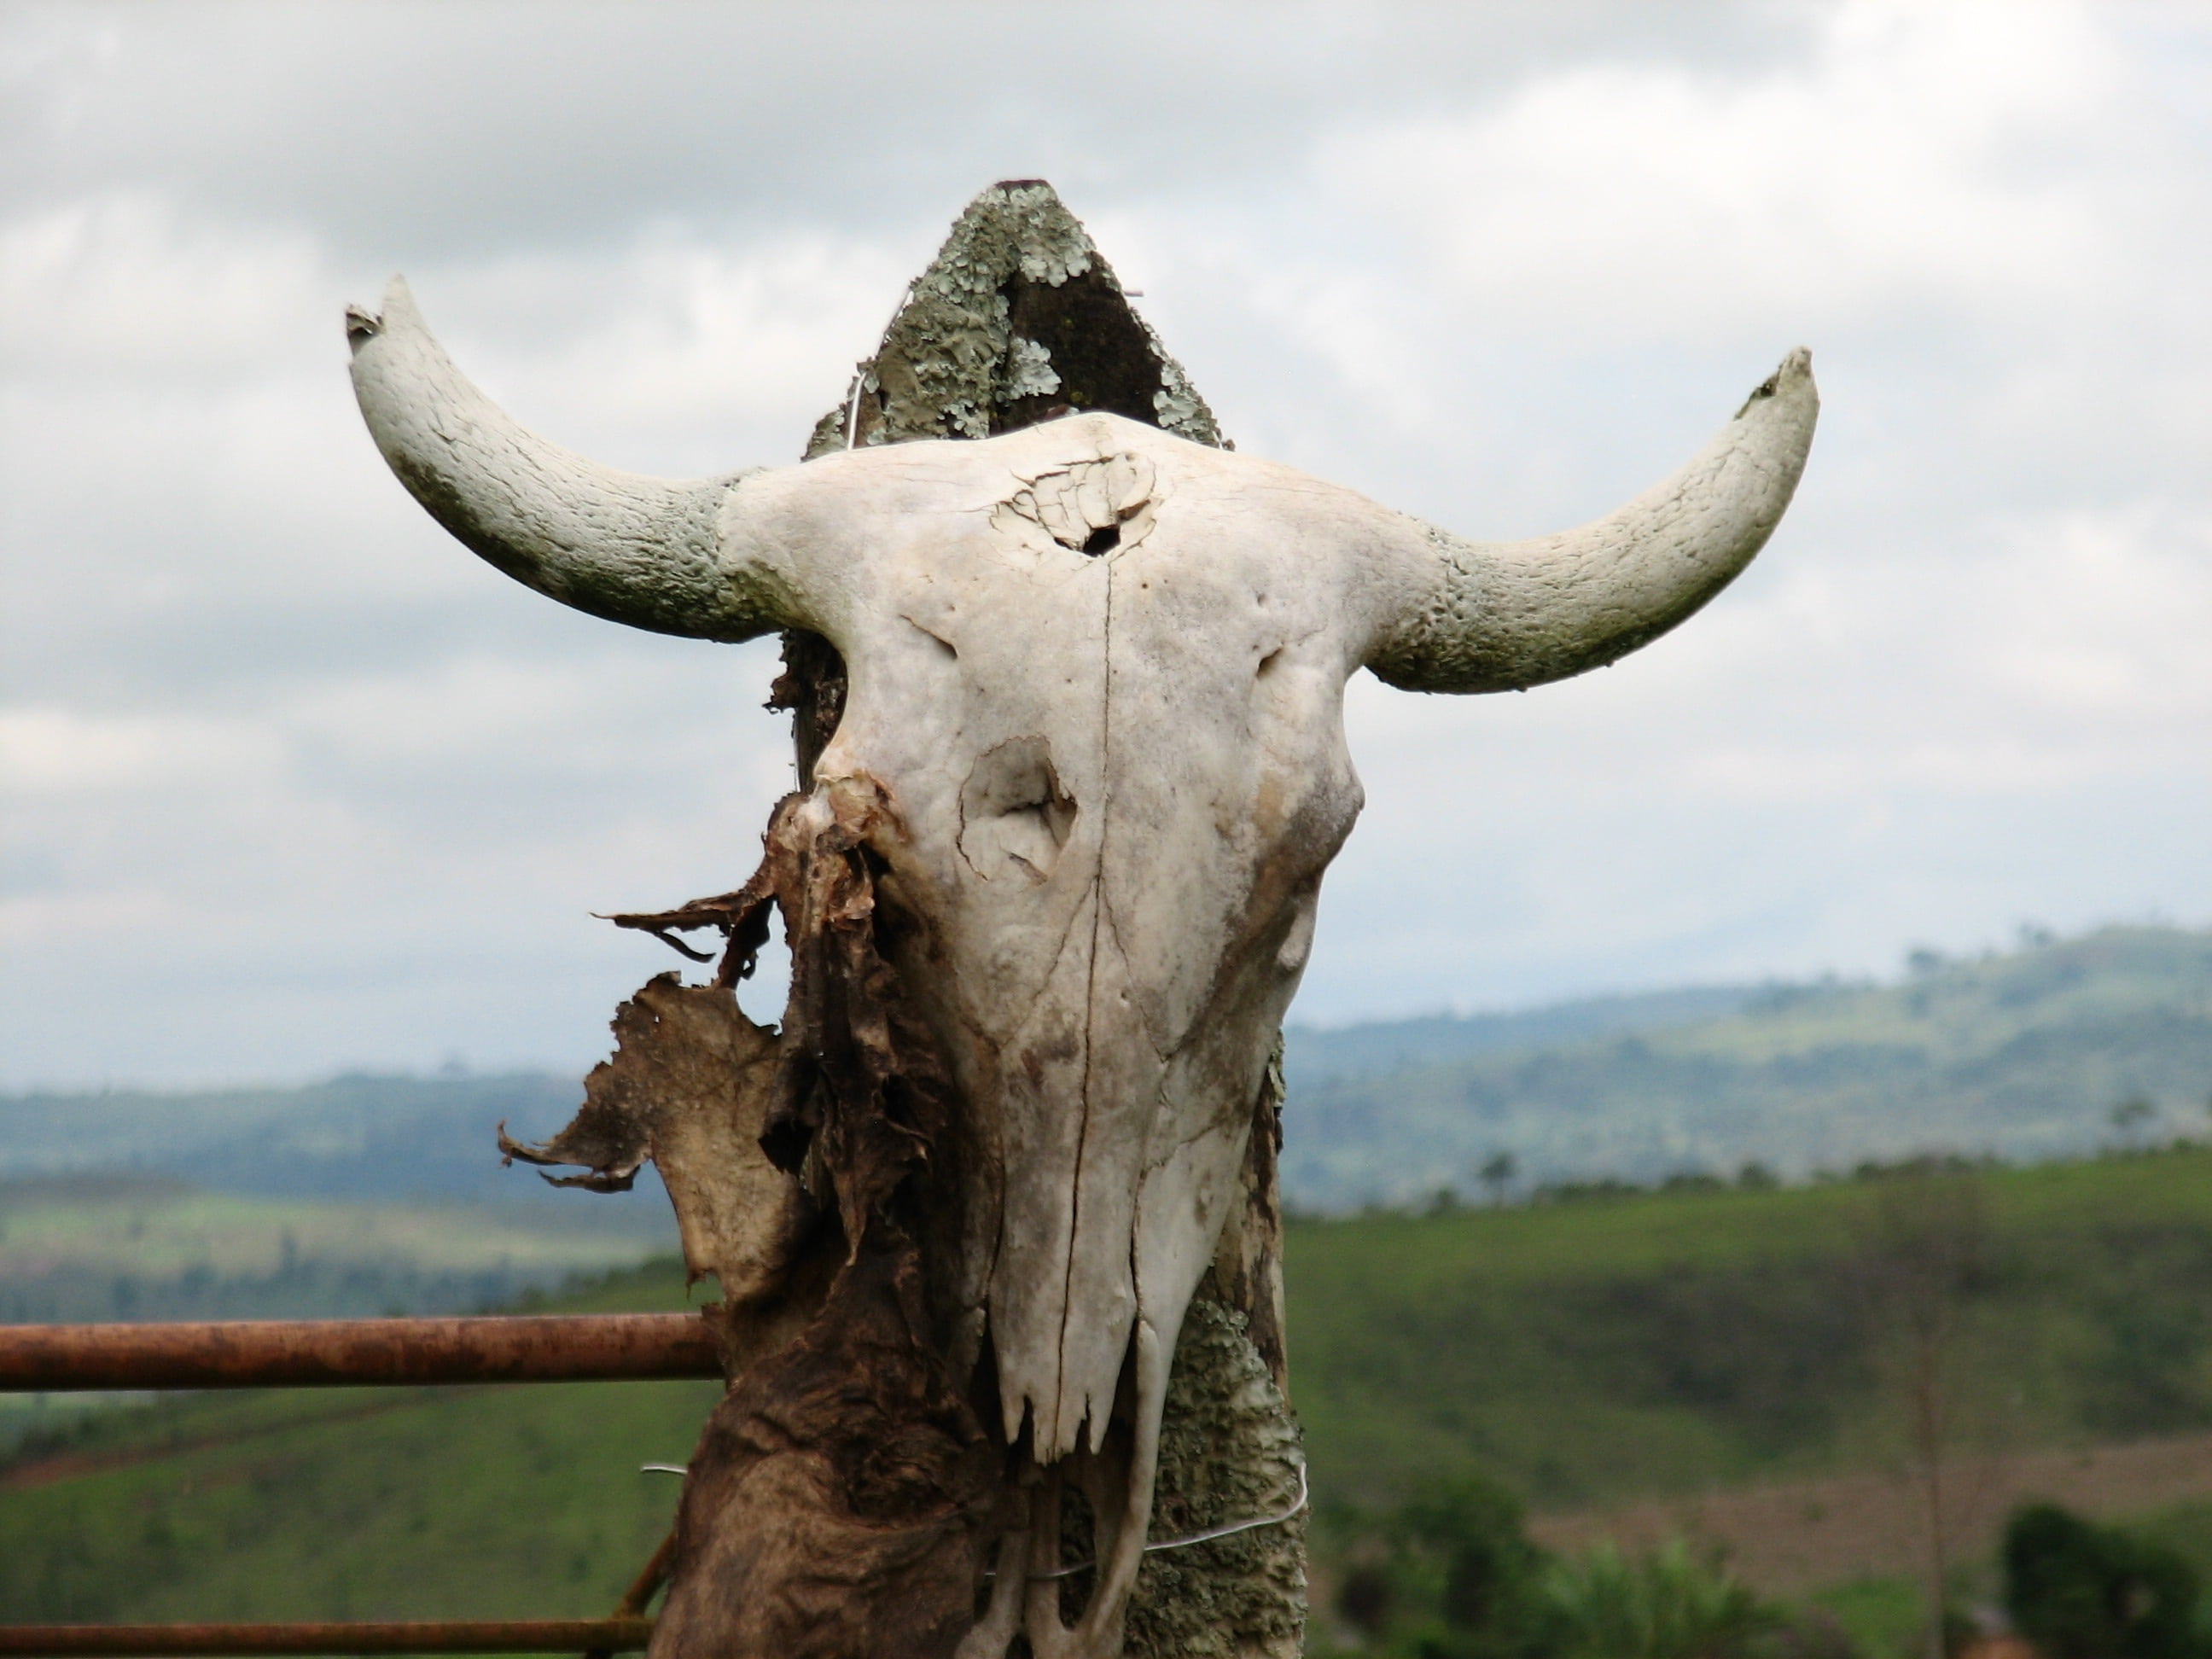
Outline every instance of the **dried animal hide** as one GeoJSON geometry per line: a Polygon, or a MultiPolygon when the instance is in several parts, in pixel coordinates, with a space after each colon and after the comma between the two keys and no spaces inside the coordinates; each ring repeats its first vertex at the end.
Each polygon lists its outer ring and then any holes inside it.
{"type": "Polygon", "coordinates": [[[878,1225],[841,1271],[822,1311],[794,1343],[740,1373],[695,1450],[679,1511],[671,1591],[651,1644],[651,1659],[860,1659],[950,1656],[972,1625],[984,1520],[997,1494],[1002,1457],[965,1400],[952,1390],[932,1335],[918,1249],[896,1227],[878,1225]]]}
{"type": "Polygon", "coordinates": [[[667,1182],[693,1273],[716,1272],[736,1304],[776,1304],[805,1316],[729,1326],[731,1385],[694,1455],[679,1515],[670,1596],[652,1648],[654,1656],[950,1655],[973,1623],[984,1531],[1000,1497],[1004,1457],[951,1368],[930,1293],[928,1242],[948,1225],[957,1188],[936,1176],[953,1103],[945,1068],[882,951],[896,917],[879,904],[866,840],[888,810],[879,793],[847,785],[785,799],[770,820],[762,865],[743,890],[669,912],[613,919],[659,935],[714,927],[730,940],[714,986],[685,988],[667,975],[650,981],[617,1015],[618,1054],[593,1072],[576,1121],[542,1147],[501,1140],[509,1156],[590,1168],[562,1183],[619,1190],[649,1157],[667,1182]],[[790,998],[780,1034],[753,1025],[737,1008],[732,988],[766,939],[769,909],[780,912],[793,958],[790,998]]]}
{"type": "Polygon", "coordinates": [[[770,817],[763,863],[744,889],[667,912],[612,916],[617,924],[667,938],[675,933],[718,927],[728,939],[716,983],[728,986],[750,975],[773,908],[781,914],[792,955],[792,988],[778,1043],[779,1069],[758,1137],[768,1158],[834,1208],[852,1254],[909,1173],[929,1169],[951,1121],[954,1091],[934,1040],[908,1000],[884,951],[900,919],[879,905],[867,839],[890,811],[880,792],[842,781],[838,787],[784,798],[770,817]]]}
{"type": "Polygon", "coordinates": [[[567,1129],[541,1146],[514,1141],[501,1127],[499,1144],[505,1157],[541,1165],[583,1165],[588,1173],[547,1180],[600,1192],[628,1190],[644,1162],[653,1161],[672,1196],[690,1277],[716,1276],[729,1306],[747,1307],[779,1295],[787,1285],[810,1218],[810,1207],[794,1176],[772,1164],[759,1145],[781,1063],[775,1034],[749,1021],[726,987],[686,988],[673,973],[656,976],[619,1007],[613,1024],[618,1051],[586,1079],[586,1102],[567,1129]]]}

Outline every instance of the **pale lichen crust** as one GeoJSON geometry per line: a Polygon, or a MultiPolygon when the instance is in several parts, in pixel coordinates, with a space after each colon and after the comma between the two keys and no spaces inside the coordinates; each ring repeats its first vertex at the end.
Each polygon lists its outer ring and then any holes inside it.
{"type": "Polygon", "coordinates": [[[817,422],[805,458],[848,448],[923,439],[989,437],[1067,412],[1106,410],[1209,446],[1226,447],[1210,410],[1133,307],[1109,264],[1049,185],[1032,179],[995,184],[970,202],[930,266],[915,280],[874,357],[860,367],[848,399],[817,422]]]}

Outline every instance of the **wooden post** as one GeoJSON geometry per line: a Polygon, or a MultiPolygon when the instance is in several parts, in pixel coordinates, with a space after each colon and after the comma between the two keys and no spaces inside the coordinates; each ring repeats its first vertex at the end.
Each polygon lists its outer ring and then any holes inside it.
{"type": "MultiPolygon", "coordinates": [[[[1132,307],[1109,265],[1048,185],[1018,179],[988,189],[965,210],[932,265],[915,279],[874,356],[859,368],[846,399],[820,418],[805,453],[809,460],[849,447],[921,439],[982,439],[1081,410],[1105,410],[1212,446],[1227,447],[1209,409],[1132,307]]],[[[1279,1063],[1257,1100],[1242,1213],[1232,1216],[1181,1333],[1167,1409],[1151,1536],[1178,1537],[1284,1509],[1286,1469],[1304,1467],[1302,1437],[1288,1401],[1281,1279],[1281,1219],[1277,1171],[1282,1089],[1279,1063]]],[[[1125,1653],[1135,1659],[1229,1653],[1289,1659],[1301,1651],[1305,1613],[1304,1516],[1146,1559],[1130,1609],[1125,1653]]],[[[793,710],[800,787],[811,785],[813,763],[836,731],[844,692],[844,667],[828,643],[811,635],[787,634],[775,703],[793,710]]]]}

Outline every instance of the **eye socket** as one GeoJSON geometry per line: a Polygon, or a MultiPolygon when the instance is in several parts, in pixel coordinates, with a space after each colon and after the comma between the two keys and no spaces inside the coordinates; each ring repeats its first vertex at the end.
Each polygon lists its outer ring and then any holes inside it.
{"type": "Polygon", "coordinates": [[[1086,556],[1097,556],[1113,550],[1119,545],[1121,538],[1121,527],[1116,524],[1102,527],[1092,532],[1083,544],[1080,550],[1086,556]]]}
{"type": "Polygon", "coordinates": [[[1756,398],[1765,398],[1774,396],[1778,389],[1777,378],[1770,376],[1767,380],[1761,383],[1753,395],[1756,398]]]}

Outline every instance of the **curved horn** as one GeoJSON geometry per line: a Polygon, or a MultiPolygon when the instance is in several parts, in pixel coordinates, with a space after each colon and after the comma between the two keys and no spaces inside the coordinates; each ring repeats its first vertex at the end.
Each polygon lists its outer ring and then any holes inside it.
{"type": "Polygon", "coordinates": [[[1427,526],[1431,550],[1418,587],[1367,653],[1367,665],[1385,682],[1409,690],[1466,693],[1517,689],[1569,677],[1610,663],[1673,628],[1699,609],[1741,571],[1765,544],[1791,499],[1812,441],[1819,404],[1807,350],[1791,352],[1709,445],[1675,476],[1606,518],[1564,533],[1516,543],[1474,544],[1427,526]]]}
{"type": "Polygon", "coordinates": [[[386,463],[416,500],[452,534],[501,571],[564,604],[611,620],[663,633],[735,641],[797,623],[790,597],[765,570],[722,556],[717,522],[737,478],[672,482],[608,469],[545,441],[515,422],[460,374],[429,332],[403,278],[388,284],[381,318],[348,307],[353,381],[362,413],[386,463]]]}

